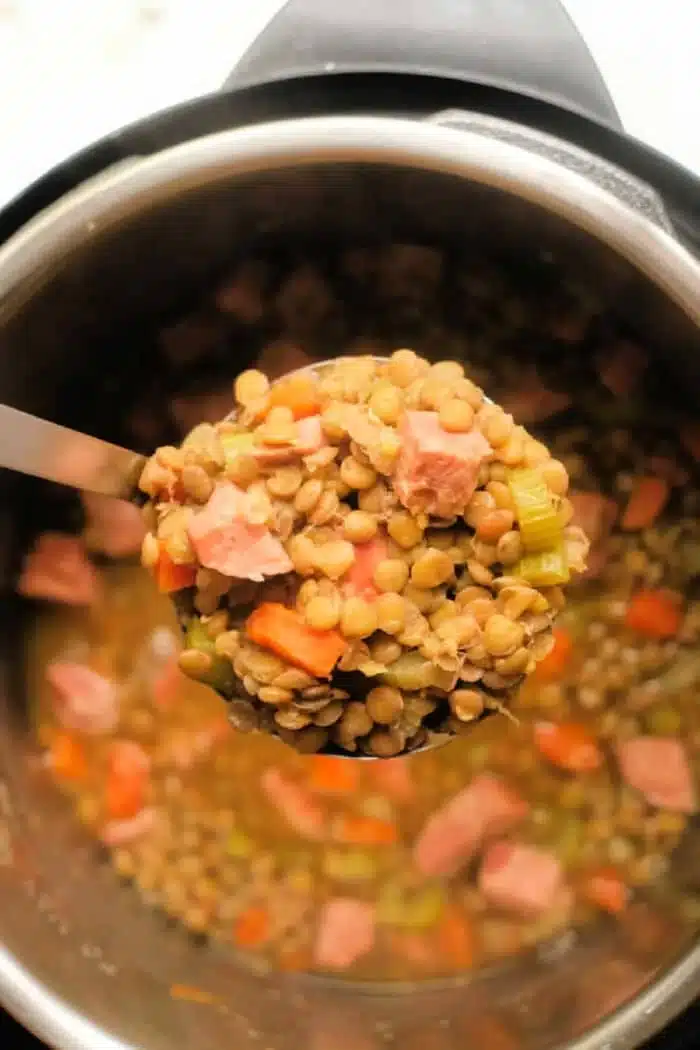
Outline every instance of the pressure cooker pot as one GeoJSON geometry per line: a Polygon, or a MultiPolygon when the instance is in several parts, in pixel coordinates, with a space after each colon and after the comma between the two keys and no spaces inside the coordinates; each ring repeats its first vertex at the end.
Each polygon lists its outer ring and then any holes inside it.
{"type": "MultiPolygon", "coordinates": [[[[674,175],[675,198],[664,198],[645,180],[656,161],[640,162],[633,171],[568,139],[461,103],[418,114],[387,102],[375,116],[347,94],[339,112],[272,120],[266,103],[238,83],[227,104],[211,99],[132,130],[125,156],[104,143],[32,190],[1,216],[6,240],[0,252],[0,396],[5,402],[143,451],[170,439],[167,419],[152,408],[137,434],[132,410],[147,395],[151,407],[167,394],[155,333],[171,318],[180,316],[235,262],[271,256],[323,263],[330,255],[396,244],[430,246],[445,260],[486,257],[525,274],[535,262],[611,314],[650,348],[680,413],[691,414],[700,388],[700,265],[679,239],[692,240],[691,224],[679,221],[694,184],[681,173],[674,175]],[[251,121],[231,118],[246,90],[251,121]]],[[[556,937],[522,958],[454,979],[391,985],[252,969],[219,946],[195,940],[164,922],[120,882],[44,776],[29,728],[22,654],[32,608],[13,595],[18,564],[32,537],[42,529],[61,527],[75,514],[74,498],[34,480],[3,474],[0,513],[2,543],[0,783],[1,1002],[41,1037],[64,1050],[167,1050],[192,1043],[205,1050],[231,1045],[272,1050],[368,1050],[382,1046],[572,1048],[636,1047],[692,999],[700,987],[700,954],[694,922],[650,887],[637,895],[625,923],[605,922],[556,937]],[[172,998],[172,987],[186,984],[208,989],[208,1004],[172,998]]],[[[698,890],[696,830],[691,822],[666,878],[672,890],[698,890]]],[[[234,375],[254,362],[258,348],[242,338],[224,347],[227,366],[234,375]]],[[[420,315],[397,316],[392,339],[420,339],[420,315]]],[[[196,386],[203,374],[196,356],[181,374],[196,386]]],[[[567,116],[578,131],[595,126],[580,114],[567,116]]],[[[586,341],[568,344],[562,353],[586,354],[586,341]]],[[[608,146],[616,135],[595,124],[608,146]]],[[[522,369],[527,370],[529,347],[522,346],[522,369]]]]}

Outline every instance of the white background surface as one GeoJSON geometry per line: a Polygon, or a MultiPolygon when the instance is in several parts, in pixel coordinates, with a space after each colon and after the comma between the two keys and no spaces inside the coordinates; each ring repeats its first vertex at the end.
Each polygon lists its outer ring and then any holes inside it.
{"type": "MultiPolygon", "coordinates": [[[[282,5],[282,0],[0,0],[0,204],[59,160],[103,134],[149,112],[217,88],[273,13],[282,5]]],[[[654,145],[700,173],[700,6],[696,0],[564,0],[598,61],[627,130],[654,145]]]]}

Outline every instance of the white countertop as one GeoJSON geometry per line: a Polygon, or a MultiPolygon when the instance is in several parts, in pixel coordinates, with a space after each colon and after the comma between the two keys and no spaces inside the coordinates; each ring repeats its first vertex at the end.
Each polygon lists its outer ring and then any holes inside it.
{"type": "MultiPolygon", "coordinates": [[[[0,204],[52,165],[98,137],[138,117],[193,96],[215,90],[271,16],[283,5],[280,0],[113,0],[0,0],[0,141],[3,147],[0,169],[0,204]]],[[[699,63],[697,44],[700,10],[696,0],[671,0],[652,5],[633,0],[564,0],[599,63],[627,130],[700,173],[699,63]]]]}

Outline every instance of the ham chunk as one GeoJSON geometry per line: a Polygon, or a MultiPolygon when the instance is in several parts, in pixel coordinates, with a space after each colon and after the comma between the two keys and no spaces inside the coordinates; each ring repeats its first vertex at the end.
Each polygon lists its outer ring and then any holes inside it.
{"type": "Polygon", "coordinates": [[[280,541],[262,524],[251,524],[247,516],[249,509],[247,494],[229,481],[218,484],[204,508],[192,517],[189,524],[189,538],[201,564],[226,576],[260,582],[266,577],[290,572],[293,566],[280,541]]]}
{"type": "Polygon", "coordinates": [[[605,348],[598,362],[598,369],[601,382],[611,393],[620,397],[624,397],[632,393],[637,386],[646,369],[648,362],[648,357],[644,350],[638,345],[626,340],[619,340],[614,345],[605,348]]]}
{"type": "Polygon", "coordinates": [[[320,416],[314,415],[296,421],[297,438],[293,445],[276,447],[260,445],[254,446],[252,453],[257,461],[263,465],[282,464],[313,454],[327,444],[322,428],[320,416]]]}
{"type": "Polygon", "coordinates": [[[191,731],[179,728],[173,730],[164,747],[164,755],[166,764],[170,764],[183,772],[190,770],[199,762],[207,758],[216,746],[230,736],[232,730],[227,718],[216,718],[209,724],[195,731],[191,731]]]}
{"type": "Polygon", "coordinates": [[[105,845],[114,847],[129,844],[151,833],[155,828],[157,821],[157,813],[154,807],[146,807],[131,818],[110,820],[103,826],[100,836],[105,845]]]}
{"type": "Polygon", "coordinates": [[[475,429],[467,433],[449,433],[440,426],[438,414],[434,412],[409,411],[404,414],[400,429],[402,444],[395,473],[395,489],[403,505],[413,512],[422,512],[448,518],[464,511],[476,488],[480,467],[493,450],[479,430],[475,429]]]}
{"type": "Polygon", "coordinates": [[[421,832],[414,847],[413,859],[418,870],[426,876],[452,876],[478,851],[486,839],[504,833],[524,818],[528,809],[527,804],[499,778],[489,774],[483,774],[474,778],[471,783],[432,815],[421,832]]]}
{"type": "Polygon", "coordinates": [[[87,519],[85,533],[85,540],[89,548],[113,558],[127,557],[139,553],[146,530],[140,509],[131,502],[97,494],[83,493],[82,500],[87,519]]]}
{"type": "Polygon", "coordinates": [[[268,800],[289,826],[304,838],[311,840],[319,840],[323,838],[326,830],[326,820],[324,810],[309,791],[282,774],[278,768],[270,767],[263,774],[261,778],[262,791],[268,800]]]}
{"type": "Polygon", "coordinates": [[[535,369],[531,369],[522,375],[515,391],[503,393],[500,398],[501,407],[513,416],[517,423],[527,426],[544,421],[568,408],[571,404],[571,397],[566,393],[548,389],[535,369]]]}
{"type": "Polygon", "coordinates": [[[499,841],[489,846],[480,869],[478,883],[483,896],[495,907],[527,917],[537,917],[547,912],[560,901],[565,889],[561,865],[554,855],[546,851],[526,844],[504,841],[499,841]]]}
{"type": "Polygon", "coordinates": [[[91,605],[97,600],[99,593],[99,578],[87,555],[83,542],[79,537],[58,533],[45,533],[39,537],[34,547],[27,556],[18,583],[18,592],[27,597],[48,599],[74,605],[91,605]]]}
{"type": "Polygon", "coordinates": [[[346,596],[355,596],[371,600],[377,596],[377,590],[373,579],[376,568],[388,555],[388,548],[386,540],[383,536],[378,536],[368,542],[355,545],[355,560],[350,568],[343,578],[343,591],[346,596]]]}
{"type": "Polygon", "coordinates": [[[642,736],[623,741],[617,746],[617,755],[622,777],[628,785],[641,793],[650,805],[689,814],[694,813],[698,808],[691,770],[683,744],[676,739],[664,737],[642,736]]]}
{"type": "Polygon", "coordinates": [[[56,718],[64,728],[93,735],[110,733],[116,726],[119,719],[119,703],[116,685],[88,667],[74,662],[65,661],[48,664],[46,678],[52,690],[53,707],[56,718]]]}
{"type": "Polygon", "coordinates": [[[605,539],[612,529],[618,514],[618,508],[615,501],[599,493],[579,490],[571,490],[568,495],[573,507],[573,514],[572,523],[582,529],[588,538],[592,546],[605,539]]]}
{"type": "Polygon", "coordinates": [[[375,934],[375,911],[373,905],[351,898],[338,897],[328,901],[321,912],[314,951],[314,958],[318,965],[329,969],[342,970],[347,968],[373,948],[375,934]]]}

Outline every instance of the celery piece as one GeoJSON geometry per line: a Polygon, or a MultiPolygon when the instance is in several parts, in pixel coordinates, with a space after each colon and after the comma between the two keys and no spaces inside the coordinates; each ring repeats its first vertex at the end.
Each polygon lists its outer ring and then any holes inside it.
{"type": "Polygon", "coordinates": [[[680,734],[682,729],[682,720],[680,712],[669,704],[662,704],[652,708],[646,713],[645,722],[650,732],[660,736],[676,736],[680,734]]]}
{"type": "Polygon", "coordinates": [[[185,639],[187,648],[193,648],[206,653],[212,656],[216,653],[214,640],[209,635],[204,624],[196,615],[189,622],[186,630],[185,639]]]}
{"type": "Polygon", "coordinates": [[[243,860],[248,858],[253,854],[255,846],[253,840],[241,829],[235,828],[230,833],[226,842],[226,852],[231,858],[243,860]]]}
{"type": "Polygon", "coordinates": [[[517,520],[520,530],[523,545],[526,552],[535,553],[550,549],[558,543],[562,535],[562,525],[560,516],[551,493],[540,473],[536,469],[524,468],[510,471],[508,479],[508,484],[515,507],[517,520]]]}
{"type": "Polygon", "coordinates": [[[187,648],[193,648],[208,654],[211,658],[211,667],[199,680],[225,696],[229,696],[233,693],[236,677],[231,663],[228,658],[217,654],[214,641],[209,635],[204,625],[198,617],[193,617],[190,621],[187,628],[185,638],[187,648]]]}
{"type": "Polygon", "coordinates": [[[377,915],[379,922],[405,929],[426,929],[438,922],[444,909],[445,897],[443,888],[437,884],[429,884],[419,890],[408,893],[402,891],[396,884],[387,884],[380,893],[377,908],[377,915]]]}
{"type": "Polygon", "coordinates": [[[255,435],[251,433],[243,433],[225,432],[219,435],[219,438],[224,450],[225,459],[227,463],[231,463],[237,456],[247,454],[251,452],[255,445],[255,435]]]}
{"type": "Polygon", "coordinates": [[[353,881],[373,879],[377,873],[377,865],[375,857],[370,853],[364,850],[355,849],[349,850],[329,849],[323,854],[322,868],[325,875],[332,879],[353,881]]]}
{"type": "Polygon", "coordinates": [[[568,582],[570,576],[564,544],[561,542],[553,549],[526,555],[517,564],[514,575],[535,587],[546,587],[559,585],[568,582]]]}

